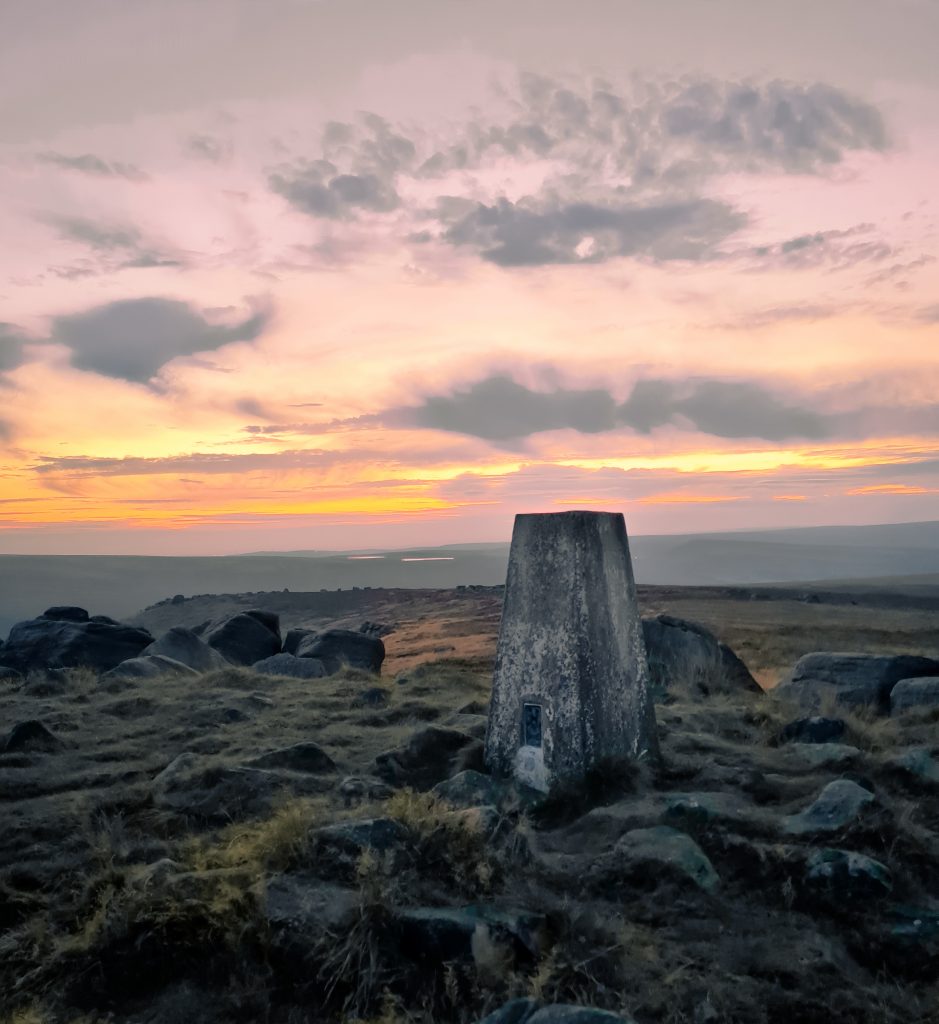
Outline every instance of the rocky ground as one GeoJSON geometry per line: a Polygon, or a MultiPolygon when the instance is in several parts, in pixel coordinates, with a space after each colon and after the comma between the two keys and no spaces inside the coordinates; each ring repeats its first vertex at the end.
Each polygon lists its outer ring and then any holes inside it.
{"type": "MultiPolygon", "coordinates": [[[[433,616],[429,603],[372,621],[351,640],[334,627],[361,625],[361,605],[329,617],[326,603],[306,620],[311,633],[293,634],[245,600],[195,634],[160,636],[182,619],[148,623],[160,650],[137,628],[86,623],[71,609],[35,621],[0,649],[0,664],[17,663],[0,684],[0,809],[0,1017],[22,1024],[124,1024],[487,1021],[491,1024],[910,1022],[939,1020],[939,667],[933,647],[897,637],[896,656],[803,659],[774,694],[764,694],[743,665],[705,631],[659,616],[645,626],[656,689],[661,764],[602,764],[583,785],[544,797],[489,778],[480,759],[492,654],[477,638],[495,635],[484,613],[466,634],[477,648],[393,660],[396,645],[418,645],[417,615],[433,616]],[[101,658],[94,671],[29,663],[43,636],[67,657],[101,658]],[[239,654],[304,661],[305,679],[232,662],[239,654]],[[363,667],[340,667],[330,659],[345,650],[363,667]],[[382,639],[389,656],[375,674],[375,652],[382,639]],[[109,663],[102,636],[115,642],[109,663]]],[[[466,622],[461,597],[438,595],[442,620],[466,622]]],[[[868,608],[871,630],[884,630],[884,609],[868,608]]]]}

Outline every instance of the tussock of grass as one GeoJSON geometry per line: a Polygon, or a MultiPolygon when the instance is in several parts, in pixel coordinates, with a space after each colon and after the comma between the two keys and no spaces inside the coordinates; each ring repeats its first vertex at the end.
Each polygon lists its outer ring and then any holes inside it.
{"type": "Polygon", "coordinates": [[[201,871],[244,867],[257,873],[286,870],[301,860],[308,849],[310,829],[323,818],[330,801],[325,798],[292,798],[286,800],[267,818],[254,822],[230,826],[214,837],[192,841],[184,848],[182,861],[190,870],[201,871]]]}

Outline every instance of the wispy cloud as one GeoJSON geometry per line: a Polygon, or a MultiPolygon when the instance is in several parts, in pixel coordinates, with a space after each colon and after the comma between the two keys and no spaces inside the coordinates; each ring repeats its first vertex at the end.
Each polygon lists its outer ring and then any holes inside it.
{"type": "Polygon", "coordinates": [[[109,161],[90,153],[72,155],[51,151],[36,154],[39,162],[56,166],[63,169],[97,177],[112,178],[122,178],[129,181],[140,182],[148,180],[148,175],[135,165],[116,161],[109,161]]]}

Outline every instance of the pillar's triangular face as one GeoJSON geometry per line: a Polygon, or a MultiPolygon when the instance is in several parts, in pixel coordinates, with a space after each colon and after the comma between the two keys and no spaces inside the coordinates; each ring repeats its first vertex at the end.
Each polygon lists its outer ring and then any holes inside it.
{"type": "Polygon", "coordinates": [[[648,669],[624,519],[619,513],[574,511],[516,516],[512,539],[486,741],[486,762],[494,773],[515,778],[546,793],[554,782],[576,780],[600,760],[608,757],[657,758],[655,718],[648,683],[648,669]]]}

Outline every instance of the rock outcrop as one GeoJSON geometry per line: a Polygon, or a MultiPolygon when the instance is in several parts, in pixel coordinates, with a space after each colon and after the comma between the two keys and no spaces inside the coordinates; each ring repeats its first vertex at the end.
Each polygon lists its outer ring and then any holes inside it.
{"type": "Polygon", "coordinates": [[[73,668],[86,667],[100,673],[114,668],[122,662],[139,656],[154,640],[147,631],[129,626],[77,619],[77,614],[82,609],[66,609],[71,618],[48,618],[49,612],[61,613],[61,609],[51,609],[44,616],[14,624],[3,648],[3,663],[23,673],[58,668],[73,668]]]}
{"type": "Polygon", "coordinates": [[[222,654],[189,629],[182,627],[173,627],[146,648],[141,654],[148,656],[164,656],[186,665],[197,672],[206,672],[227,667],[231,664],[222,654]]]}
{"type": "Polygon", "coordinates": [[[329,674],[339,671],[343,666],[362,669],[379,674],[385,655],[385,645],[379,637],[351,630],[333,629],[322,633],[309,635],[300,639],[296,651],[298,657],[315,659],[321,661],[329,674]]]}
{"type": "Polygon", "coordinates": [[[939,661],[931,658],[908,655],[875,655],[855,653],[818,652],[804,656],[797,663],[788,677],[781,681],[773,691],[775,696],[791,701],[807,710],[817,710],[827,697],[845,706],[874,708],[883,713],[889,712],[892,689],[902,680],[918,677],[939,677],[939,661]]]}
{"type": "Polygon", "coordinates": [[[706,628],[696,623],[666,615],[660,615],[654,618],[643,618],[642,625],[653,692],[659,700],[672,690],[703,695],[744,691],[755,693],[764,692],[741,659],[726,645],[722,643],[706,628]]]}
{"type": "Polygon", "coordinates": [[[281,652],[281,641],[277,617],[268,613],[245,612],[234,615],[208,627],[203,635],[206,643],[220,653],[233,665],[250,666],[263,659],[281,652]]]}
{"type": "Polygon", "coordinates": [[[305,679],[311,679],[322,678],[328,674],[322,661],[314,658],[300,658],[291,653],[282,652],[265,658],[257,662],[252,666],[255,671],[269,675],[305,679]]]}

